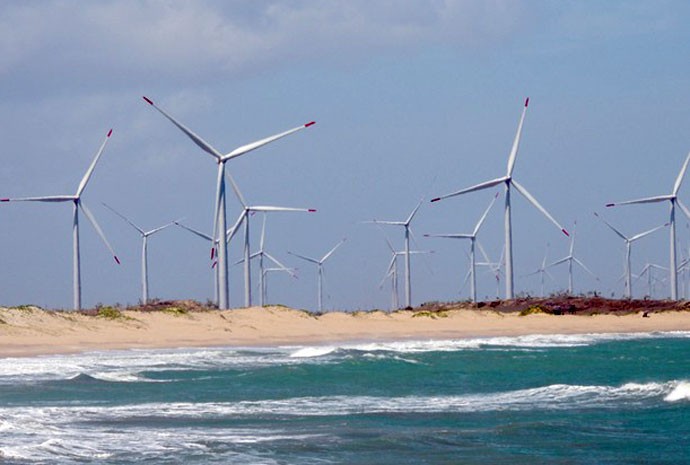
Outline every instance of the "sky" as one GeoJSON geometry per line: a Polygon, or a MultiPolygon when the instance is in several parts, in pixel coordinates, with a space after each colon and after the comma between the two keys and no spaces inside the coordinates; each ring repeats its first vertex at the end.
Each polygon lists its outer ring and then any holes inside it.
{"type": "MultiPolygon", "coordinates": [[[[212,229],[216,166],[213,159],[140,98],[146,95],[223,152],[313,120],[318,124],[228,163],[227,167],[249,203],[314,208],[317,213],[278,213],[267,218],[266,250],[297,271],[298,279],[280,273],[269,276],[268,301],[305,309],[316,309],[316,269],[286,253],[320,257],[344,237],[348,240],[325,264],[324,308],[350,310],[391,307],[390,283],[379,286],[391,257],[383,235],[402,250],[403,228],[371,225],[370,220],[404,220],[423,197],[423,203],[412,223],[416,249],[435,251],[412,259],[412,303],[467,300],[468,242],[422,237],[427,233],[470,232],[495,193],[501,193],[478,237],[493,261],[500,260],[503,242],[503,188],[495,188],[430,204],[429,199],[503,175],[525,97],[531,98],[514,175],[575,238],[575,253],[598,277],[575,270],[575,292],[622,296],[624,243],[592,215],[595,210],[629,236],[668,222],[668,207],[664,204],[603,208],[609,202],[669,193],[690,147],[687,128],[690,121],[690,3],[679,1],[542,2],[536,1],[397,0],[332,2],[258,0],[252,1],[45,1],[4,1],[0,6],[0,119],[4,144],[0,157],[0,197],[73,194],[109,128],[114,132],[82,198],[91,209],[122,262],[118,267],[85,218],[81,225],[83,306],[136,304],[140,298],[140,236],[101,203],[106,202],[147,231],[175,219],[209,234],[212,229]]],[[[72,296],[71,204],[11,203],[0,204],[0,304],[33,304],[50,308],[71,308],[72,296]]],[[[152,298],[207,300],[214,297],[208,244],[175,226],[152,236],[149,243],[149,285],[152,298]]],[[[550,263],[568,254],[569,240],[521,196],[512,194],[516,294],[540,295],[540,276],[525,276],[540,267],[546,251],[550,263]]],[[[640,240],[633,248],[633,271],[649,263],[669,266],[668,229],[640,240]]],[[[493,300],[497,291],[495,276],[484,268],[478,272],[478,297],[493,300]]],[[[679,260],[689,255],[690,231],[687,218],[677,212],[679,260]]],[[[230,304],[243,306],[241,265],[230,268],[230,304]]],[[[546,281],[547,294],[567,288],[567,268],[554,267],[546,281]]],[[[262,217],[252,217],[252,250],[258,246],[262,217]]],[[[228,221],[238,217],[241,205],[228,193],[228,221]]],[[[229,244],[231,264],[242,256],[240,239],[229,244]]],[[[632,283],[635,296],[647,294],[645,279],[632,283]]],[[[654,297],[668,297],[669,283],[657,283],[654,297]]],[[[686,180],[679,197],[690,205],[690,181],[686,180]]]]}

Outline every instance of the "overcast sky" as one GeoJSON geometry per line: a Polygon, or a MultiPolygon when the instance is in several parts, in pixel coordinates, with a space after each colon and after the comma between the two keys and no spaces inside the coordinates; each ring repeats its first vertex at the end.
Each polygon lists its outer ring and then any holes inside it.
{"type": "MultiPolygon", "coordinates": [[[[624,244],[592,216],[595,209],[630,236],[668,221],[668,207],[661,204],[604,209],[607,202],[668,193],[690,148],[688,125],[690,121],[690,3],[679,1],[634,2],[440,1],[412,0],[327,2],[255,0],[251,1],[4,1],[0,6],[0,117],[4,146],[0,154],[0,197],[72,194],[109,128],[114,134],[83,196],[122,260],[117,267],[87,221],[82,222],[83,305],[136,303],[140,297],[140,239],[136,232],[100,204],[106,202],[148,230],[182,216],[190,226],[211,232],[215,170],[214,161],[140,98],[150,97],[222,151],[316,119],[317,125],[227,164],[249,203],[317,208],[317,214],[274,214],[267,221],[267,250],[290,266],[299,267],[299,280],[280,274],[270,276],[269,301],[312,310],[316,305],[315,270],[285,252],[320,257],[345,236],[349,239],[326,264],[325,307],[343,309],[389,308],[390,289],[378,287],[391,256],[380,230],[364,220],[403,220],[418,202],[503,175],[525,96],[531,100],[514,175],[576,238],[576,253],[600,278],[599,282],[576,270],[576,291],[621,296],[624,244]]],[[[71,307],[71,207],[67,204],[3,203],[0,207],[0,304],[33,304],[55,308],[71,307]]],[[[413,257],[413,302],[467,299],[469,287],[461,288],[468,264],[466,242],[423,238],[424,233],[469,232],[496,191],[502,192],[479,237],[493,260],[499,260],[503,243],[502,188],[423,205],[412,225],[420,248],[436,251],[425,259],[413,257]]],[[[207,244],[182,230],[168,229],[150,239],[150,293],[164,299],[190,298],[204,301],[213,295],[207,244]]],[[[539,277],[522,277],[540,266],[548,243],[549,262],[568,254],[568,239],[521,197],[515,194],[513,224],[517,293],[540,293],[539,277]]],[[[669,266],[667,229],[634,244],[633,268],[638,271],[647,261],[669,266]]],[[[242,306],[242,270],[239,266],[230,269],[231,305],[242,306]]],[[[679,247],[686,258],[690,237],[687,218],[678,213],[679,247]]],[[[480,297],[496,295],[494,276],[482,271],[478,278],[480,297]]],[[[553,269],[547,292],[567,287],[566,267],[553,269]]],[[[404,246],[401,227],[384,230],[397,248],[404,246]]],[[[239,203],[229,195],[228,216],[233,221],[240,212],[239,203]]],[[[261,217],[253,217],[252,240],[257,247],[261,217]]],[[[230,244],[231,261],[239,259],[241,246],[237,239],[230,244]]],[[[690,180],[681,189],[680,197],[690,204],[690,180]]],[[[646,280],[634,283],[636,295],[645,295],[646,280]]],[[[668,284],[658,284],[656,297],[668,296],[668,284]]]]}

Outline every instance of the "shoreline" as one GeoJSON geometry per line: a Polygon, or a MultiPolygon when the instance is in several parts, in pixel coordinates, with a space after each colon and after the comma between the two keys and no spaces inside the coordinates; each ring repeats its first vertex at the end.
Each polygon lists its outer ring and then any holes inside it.
{"type": "Polygon", "coordinates": [[[549,314],[541,309],[532,312],[504,311],[483,307],[479,309],[456,305],[450,308],[428,310],[422,308],[392,312],[330,312],[319,315],[279,306],[257,307],[229,310],[187,310],[183,307],[173,306],[154,311],[120,310],[107,307],[91,314],[42,310],[34,307],[0,308],[0,358],[81,353],[95,351],[138,349],[161,349],[215,347],[261,347],[341,344],[345,343],[467,339],[537,335],[557,335],[678,332],[690,331],[690,312],[683,310],[656,311],[643,318],[644,310],[623,314],[549,314]]]}

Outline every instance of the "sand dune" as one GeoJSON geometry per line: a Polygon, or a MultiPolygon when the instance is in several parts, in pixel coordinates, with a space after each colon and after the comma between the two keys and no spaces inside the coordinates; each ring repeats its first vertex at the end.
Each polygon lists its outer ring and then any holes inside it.
{"type": "Polygon", "coordinates": [[[497,310],[455,307],[433,311],[420,309],[388,313],[380,311],[347,313],[335,312],[318,315],[282,307],[258,307],[222,311],[214,310],[190,311],[183,307],[169,306],[156,311],[115,310],[107,308],[89,315],[75,312],[47,311],[33,307],[13,308],[0,308],[0,357],[22,356],[131,348],[164,348],[214,346],[260,346],[320,344],[348,341],[369,341],[423,339],[447,339],[538,334],[571,334],[666,331],[690,331],[690,311],[656,312],[644,318],[642,311],[622,315],[610,314],[588,315],[550,315],[542,313],[523,315],[518,312],[502,312],[497,310]]]}

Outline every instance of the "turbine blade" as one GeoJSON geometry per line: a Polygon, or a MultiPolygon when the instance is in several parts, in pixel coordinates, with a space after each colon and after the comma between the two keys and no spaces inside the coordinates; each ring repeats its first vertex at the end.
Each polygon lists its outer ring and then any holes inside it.
{"type": "Polygon", "coordinates": [[[316,212],[316,209],[304,208],[287,207],[271,206],[250,206],[246,208],[251,211],[258,212],[316,212]]]}
{"type": "Polygon", "coordinates": [[[386,221],[376,220],[372,220],[370,221],[365,221],[362,223],[371,224],[375,224],[392,225],[405,226],[405,222],[395,221],[386,221]]]}
{"type": "Polygon", "coordinates": [[[122,214],[117,211],[106,203],[102,202],[103,207],[104,206],[112,212],[122,219],[136,230],[142,235],[146,235],[145,231],[144,231],[122,214]]]}
{"type": "Polygon", "coordinates": [[[222,157],[222,154],[202,138],[190,129],[170,115],[148,98],[144,96],[143,99],[157,110],[191,139],[195,144],[215,158],[220,161],[222,157]]]}
{"type": "Polygon", "coordinates": [[[0,199],[0,202],[29,201],[42,202],[64,202],[77,200],[77,196],[68,195],[70,196],[65,195],[63,196],[37,196],[33,197],[11,198],[6,198],[0,199]]]}
{"type": "Polygon", "coordinates": [[[225,173],[231,184],[231,186],[235,194],[242,206],[246,208],[247,207],[247,203],[234,179],[229,172],[225,173]]]}
{"type": "Polygon", "coordinates": [[[214,260],[216,252],[216,247],[217,241],[219,241],[222,234],[228,234],[225,232],[219,233],[218,228],[219,228],[218,223],[219,220],[222,190],[222,186],[224,185],[224,178],[225,168],[223,163],[218,163],[218,168],[216,188],[214,207],[214,217],[213,221],[212,238],[211,260],[214,260]]]}
{"type": "Polygon", "coordinates": [[[503,177],[484,182],[461,190],[448,194],[432,199],[431,202],[434,202],[451,197],[460,195],[484,189],[490,188],[504,182],[509,180],[509,177],[503,177]]]}
{"type": "Polygon", "coordinates": [[[593,277],[596,278],[598,277],[581,261],[576,257],[573,257],[573,260],[584,270],[593,277]]]}
{"type": "Polygon", "coordinates": [[[561,264],[566,262],[573,257],[569,256],[568,256],[553,262],[548,265],[544,267],[545,269],[553,267],[561,264]]]}
{"type": "Polygon", "coordinates": [[[659,196],[649,197],[627,201],[618,202],[606,204],[606,207],[620,206],[625,205],[638,204],[651,203],[655,203],[673,199],[675,197],[672,195],[663,195],[659,196]]]}
{"type": "Polygon", "coordinates": [[[226,242],[230,242],[239,229],[243,221],[246,220],[247,214],[247,210],[243,210],[240,214],[238,218],[231,228],[228,229],[225,233],[226,238],[226,242]]]}
{"type": "Polygon", "coordinates": [[[676,196],[680,188],[690,160],[690,152],[689,152],[685,160],[680,172],[675,182],[673,190],[673,195],[676,196]]]}
{"type": "Polygon", "coordinates": [[[174,224],[198,236],[199,237],[204,239],[210,242],[214,242],[212,237],[197,230],[188,226],[187,226],[182,223],[176,221],[174,224]]]}
{"type": "Polygon", "coordinates": [[[264,252],[265,256],[270,260],[283,271],[289,273],[292,277],[296,278],[297,276],[292,270],[279,261],[274,257],[268,253],[264,252]]]}
{"type": "Polygon", "coordinates": [[[523,126],[524,121],[529,101],[528,97],[525,102],[521,117],[518,126],[509,157],[507,168],[507,177],[511,177],[513,172],[516,159],[519,147],[523,126]]]}
{"type": "Polygon", "coordinates": [[[80,197],[88,182],[93,172],[98,161],[101,156],[108,141],[112,133],[112,129],[110,129],[90,165],[80,183],[77,190],[75,196],[80,197]]]}
{"type": "Polygon", "coordinates": [[[677,198],[676,201],[682,211],[689,220],[690,218],[690,211],[685,204],[680,201],[681,200],[677,198]]]}
{"type": "Polygon", "coordinates": [[[298,254],[288,251],[287,253],[296,257],[307,261],[315,264],[320,265],[320,263],[318,260],[308,257],[298,254]]]}
{"type": "Polygon", "coordinates": [[[474,229],[473,234],[475,236],[477,235],[483,223],[487,217],[489,212],[492,208],[498,198],[499,192],[498,193],[497,191],[492,200],[480,219],[476,225],[474,229]]]}
{"type": "Polygon", "coordinates": [[[267,216],[265,212],[263,216],[263,217],[261,233],[260,240],[260,249],[263,253],[265,241],[265,236],[266,222],[267,216]]]}
{"type": "Polygon", "coordinates": [[[249,152],[275,141],[301,130],[309,127],[315,124],[315,122],[311,122],[289,130],[242,146],[235,149],[231,152],[221,157],[223,161],[238,157],[249,152]]]}
{"type": "Polygon", "coordinates": [[[424,237],[450,238],[455,239],[471,239],[475,236],[472,234],[464,234],[460,233],[454,234],[455,233],[452,233],[448,234],[424,234],[424,237]]]}
{"type": "Polygon", "coordinates": [[[347,238],[343,238],[340,242],[335,245],[326,255],[324,255],[320,262],[321,263],[325,262],[336,250],[347,240],[347,238]]]}
{"type": "Polygon", "coordinates": [[[165,229],[174,225],[179,220],[175,220],[154,229],[146,233],[147,236],[150,236],[165,229]]]}
{"type": "Polygon", "coordinates": [[[627,241],[631,240],[627,237],[621,232],[609,223],[602,217],[596,212],[594,212],[594,215],[598,218],[616,234],[621,238],[626,241],[627,241]]]}
{"type": "Polygon", "coordinates": [[[644,232],[637,234],[630,238],[630,242],[633,242],[653,233],[669,225],[667,222],[666,224],[658,226],[654,228],[644,232]]]}
{"type": "Polygon", "coordinates": [[[569,236],[569,234],[547,211],[544,207],[540,205],[538,201],[522,186],[518,183],[512,179],[512,183],[518,191],[520,193],[536,208],[540,211],[555,225],[567,236],[569,236]]]}
{"type": "Polygon", "coordinates": [[[117,256],[102,230],[97,222],[95,218],[86,206],[86,205],[79,201],[78,204],[81,209],[86,216],[107,248],[108,248],[117,264],[120,264],[120,261],[117,256]]]}
{"type": "Polygon", "coordinates": [[[422,204],[423,200],[423,198],[422,198],[417,205],[410,214],[405,222],[406,225],[409,225],[412,220],[418,211],[422,204]]]}

